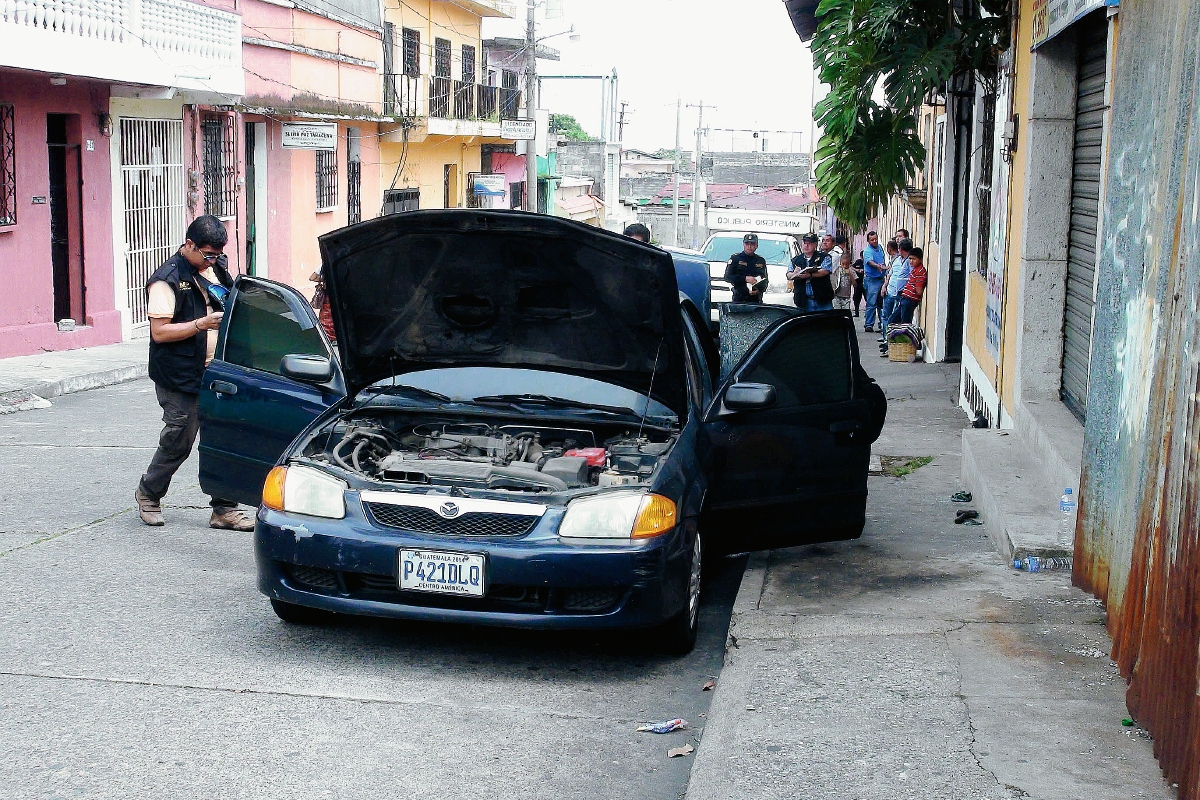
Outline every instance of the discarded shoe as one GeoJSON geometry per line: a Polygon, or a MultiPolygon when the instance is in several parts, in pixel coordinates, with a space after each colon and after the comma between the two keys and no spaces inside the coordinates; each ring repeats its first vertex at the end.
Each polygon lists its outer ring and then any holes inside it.
{"type": "Polygon", "coordinates": [[[976,519],[979,515],[978,511],[971,509],[964,509],[956,512],[955,524],[962,524],[968,520],[976,519]]]}
{"type": "Polygon", "coordinates": [[[214,509],[210,521],[210,528],[248,532],[254,531],[254,520],[238,508],[230,508],[226,509],[214,509]]]}
{"type": "Polygon", "coordinates": [[[159,501],[153,500],[143,493],[139,486],[135,491],[134,499],[138,506],[139,517],[146,525],[154,527],[164,526],[165,522],[159,501]]]}
{"type": "Polygon", "coordinates": [[[962,524],[966,526],[980,526],[984,524],[982,521],[976,518],[970,518],[962,521],[962,524]]]}
{"type": "Polygon", "coordinates": [[[965,491],[960,491],[953,494],[950,498],[952,502],[961,503],[968,503],[972,501],[973,497],[971,492],[965,491]]]}

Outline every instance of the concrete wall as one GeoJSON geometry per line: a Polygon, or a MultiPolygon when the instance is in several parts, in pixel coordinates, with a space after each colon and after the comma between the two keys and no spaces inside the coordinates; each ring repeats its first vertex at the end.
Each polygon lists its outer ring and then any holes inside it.
{"type": "MultiPolygon", "coordinates": [[[[16,225],[0,227],[0,283],[6,290],[0,293],[0,357],[97,345],[120,341],[120,318],[114,304],[110,163],[109,143],[98,126],[98,115],[108,111],[109,85],[69,77],[65,86],[51,86],[48,76],[0,69],[0,102],[14,105],[16,174],[16,225]],[[47,146],[47,114],[77,114],[77,127],[68,126],[70,142],[81,145],[82,173],[82,261],[85,310],[81,327],[71,332],[58,332],[54,317],[53,270],[50,245],[50,204],[34,204],[33,197],[49,198],[49,158],[47,146]]],[[[73,226],[73,235],[79,237],[79,229],[73,226]]]]}
{"type": "Polygon", "coordinates": [[[558,145],[558,164],[561,174],[582,177],[589,177],[593,179],[592,193],[606,200],[606,174],[605,165],[606,143],[599,141],[588,142],[564,142],[558,145]]]}
{"type": "Polygon", "coordinates": [[[1102,219],[1093,351],[1091,360],[1080,524],[1076,536],[1075,580],[1105,601],[1115,658],[1129,684],[1127,699],[1132,717],[1154,735],[1155,752],[1169,781],[1178,781],[1180,800],[1200,799],[1200,695],[1197,691],[1200,644],[1197,577],[1200,573],[1200,363],[1194,351],[1200,336],[1200,283],[1196,278],[1200,247],[1200,6],[1190,0],[1127,0],[1121,5],[1102,219]]]}
{"type": "Polygon", "coordinates": [[[769,187],[808,182],[810,175],[810,158],[808,153],[726,152],[713,152],[705,155],[712,158],[712,170],[710,182],[723,184],[742,183],[758,187],[769,187]]]}

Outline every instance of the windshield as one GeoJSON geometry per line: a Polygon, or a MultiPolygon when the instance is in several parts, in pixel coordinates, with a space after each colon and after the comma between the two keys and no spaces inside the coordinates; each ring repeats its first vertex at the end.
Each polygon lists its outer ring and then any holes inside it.
{"type": "MultiPolygon", "coordinates": [[[[458,367],[433,369],[405,374],[395,378],[395,385],[412,387],[446,396],[455,402],[469,403],[476,397],[515,395],[541,395],[573,401],[597,407],[629,408],[640,416],[650,402],[647,416],[659,418],[676,416],[669,408],[636,392],[594,379],[559,373],[516,368],[476,367],[458,367]]],[[[363,393],[373,393],[391,384],[392,379],[376,382],[363,393]]]]}
{"type": "MultiPolygon", "coordinates": [[[[742,235],[737,234],[726,236],[713,236],[705,247],[704,253],[706,261],[726,261],[734,254],[743,250],[742,235]]],[[[763,257],[768,265],[790,266],[791,256],[787,242],[783,240],[760,238],[757,255],[763,257]]]]}

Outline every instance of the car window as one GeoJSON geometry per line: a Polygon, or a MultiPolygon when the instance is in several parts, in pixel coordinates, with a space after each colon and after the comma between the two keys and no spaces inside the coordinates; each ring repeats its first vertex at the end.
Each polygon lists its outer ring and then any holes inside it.
{"type": "Polygon", "coordinates": [[[738,381],[769,384],[775,387],[777,395],[777,408],[784,409],[841,402],[853,399],[853,375],[851,349],[845,325],[840,319],[813,319],[794,322],[771,341],[766,350],[757,354],[751,364],[738,375],[738,381]]]}
{"type": "Polygon", "coordinates": [[[303,354],[328,357],[329,353],[319,332],[310,319],[299,319],[285,299],[276,289],[252,283],[241,285],[234,303],[226,334],[223,360],[229,363],[274,374],[280,374],[280,362],[286,354],[303,354]]]}
{"type": "Polygon", "coordinates": [[[724,311],[721,321],[720,352],[720,380],[723,382],[765,331],[779,320],[794,316],[799,312],[795,310],[773,305],[729,305],[724,311]]]}
{"type": "MultiPolygon", "coordinates": [[[[733,254],[743,250],[743,243],[741,234],[734,236],[715,236],[707,243],[704,253],[706,261],[727,261],[733,254]]],[[[755,254],[763,257],[768,265],[790,265],[792,254],[785,240],[779,240],[760,238],[759,247],[755,254]]]]}

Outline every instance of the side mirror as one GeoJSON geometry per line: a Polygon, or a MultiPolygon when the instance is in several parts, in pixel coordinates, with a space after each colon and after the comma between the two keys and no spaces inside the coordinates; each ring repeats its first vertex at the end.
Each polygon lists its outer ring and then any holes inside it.
{"type": "Polygon", "coordinates": [[[311,355],[290,354],[283,357],[280,366],[280,371],[283,376],[305,383],[325,383],[332,379],[334,371],[330,358],[311,355]]]}
{"type": "Polygon", "coordinates": [[[727,390],[724,400],[725,407],[734,411],[747,411],[767,409],[775,405],[777,397],[775,387],[768,384],[754,383],[736,383],[727,390]]]}

